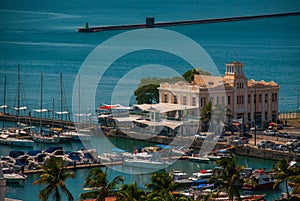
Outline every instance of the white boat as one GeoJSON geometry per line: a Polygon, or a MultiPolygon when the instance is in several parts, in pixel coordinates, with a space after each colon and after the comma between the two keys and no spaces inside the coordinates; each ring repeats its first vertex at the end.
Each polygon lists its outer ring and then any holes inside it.
{"type": "Polygon", "coordinates": [[[175,147],[171,149],[171,152],[175,154],[182,155],[186,155],[188,151],[188,149],[184,146],[177,146],[179,147],[175,147]]]}
{"type": "Polygon", "coordinates": [[[44,143],[49,144],[47,143],[51,144],[55,144],[59,143],[60,139],[60,137],[56,135],[47,135],[33,134],[32,137],[33,141],[40,143],[44,143]]]}
{"type": "Polygon", "coordinates": [[[91,141],[91,135],[89,134],[90,130],[79,130],[77,131],[70,131],[61,133],[60,136],[64,137],[68,137],[72,139],[72,140],[79,141],[91,141]]]}
{"type": "Polygon", "coordinates": [[[129,154],[127,153],[128,154],[123,154],[124,158],[123,162],[124,164],[124,165],[136,167],[140,168],[153,169],[162,169],[170,165],[170,163],[159,158],[154,157],[152,154],[144,153],[129,154]]]}
{"type": "Polygon", "coordinates": [[[212,170],[200,170],[199,172],[193,173],[192,177],[188,178],[191,180],[196,183],[207,183],[207,182],[213,175],[213,174],[212,170]]]}
{"type": "Polygon", "coordinates": [[[221,159],[222,157],[217,155],[209,154],[204,157],[206,157],[211,161],[215,161],[221,159]]]}
{"type": "Polygon", "coordinates": [[[102,153],[99,157],[98,155],[98,161],[102,163],[104,163],[119,162],[123,160],[123,159],[122,155],[117,153],[112,153],[104,152],[106,153],[102,153]]]}
{"type": "Polygon", "coordinates": [[[35,146],[34,145],[34,141],[29,139],[15,138],[17,137],[10,137],[9,135],[5,134],[1,134],[0,137],[0,144],[2,144],[14,146],[31,147],[35,146]]]}
{"type": "Polygon", "coordinates": [[[210,159],[204,156],[203,157],[201,156],[191,156],[187,159],[194,162],[205,163],[209,162],[210,160],[210,159]]]}
{"type": "Polygon", "coordinates": [[[8,168],[2,168],[3,177],[6,179],[7,183],[21,183],[27,179],[27,175],[22,174],[13,172],[8,168]]]}
{"type": "Polygon", "coordinates": [[[175,171],[171,172],[171,175],[175,183],[185,184],[189,186],[193,183],[193,181],[189,179],[189,178],[186,172],[180,171],[175,171]]]}

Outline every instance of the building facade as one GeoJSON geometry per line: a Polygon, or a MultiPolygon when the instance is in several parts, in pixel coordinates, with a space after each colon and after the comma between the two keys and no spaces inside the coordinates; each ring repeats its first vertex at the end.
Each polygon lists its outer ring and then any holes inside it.
{"type": "Polygon", "coordinates": [[[209,101],[214,105],[220,105],[226,107],[233,119],[241,119],[246,123],[253,125],[255,124],[261,126],[265,123],[273,121],[277,121],[278,111],[278,96],[279,88],[278,84],[273,81],[268,82],[262,81],[248,80],[244,73],[244,64],[239,62],[234,61],[226,64],[226,72],[224,77],[201,75],[195,75],[193,83],[189,83],[181,81],[173,84],[165,83],[160,84],[159,91],[160,103],[168,103],[192,106],[198,106],[200,110],[188,115],[195,116],[199,116],[201,108],[206,105],[209,101]]]}

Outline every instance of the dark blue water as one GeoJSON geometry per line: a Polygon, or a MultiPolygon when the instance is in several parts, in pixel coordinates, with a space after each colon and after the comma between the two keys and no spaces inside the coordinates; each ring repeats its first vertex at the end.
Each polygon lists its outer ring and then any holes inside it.
{"type": "MultiPolygon", "coordinates": [[[[85,34],[77,33],[77,28],[83,26],[87,20],[91,26],[140,23],[144,23],[145,17],[152,16],[158,21],[171,21],[274,13],[300,11],[300,2],[292,0],[283,1],[277,0],[244,0],[227,2],[218,0],[210,1],[172,1],[168,0],[158,1],[149,0],[141,1],[130,0],[121,2],[117,1],[92,1],[86,2],[77,0],[53,1],[49,2],[34,0],[0,1],[0,106],[3,101],[4,76],[7,75],[7,93],[6,104],[12,107],[16,106],[17,86],[17,64],[21,66],[22,83],[21,104],[27,106],[31,109],[39,108],[39,85],[40,73],[44,74],[43,99],[43,107],[50,109],[54,106],[54,111],[60,111],[60,82],[59,73],[63,73],[63,85],[65,98],[64,107],[71,111],[72,93],[76,76],[82,64],[86,58],[99,44],[125,31],[113,31],[85,34]]],[[[171,27],[165,29],[175,31],[188,37],[200,44],[212,58],[221,74],[225,72],[225,63],[234,60],[245,63],[245,75],[250,79],[269,81],[273,80],[280,84],[279,110],[284,111],[297,109],[297,90],[300,90],[300,17],[285,17],[259,20],[198,25],[171,27]]],[[[112,91],[125,72],[140,65],[153,64],[165,65],[176,70],[180,74],[191,68],[186,63],[172,55],[155,52],[144,51],[133,53],[117,61],[104,75],[97,90],[96,105],[102,103],[110,103],[112,91]]],[[[37,200],[37,193],[41,187],[32,187],[31,184],[39,175],[31,175],[24,186],[9,187],[7,194],[11,197],[27,200],[37,200]]],[[[83,181],[87,174],[87,170],[78,170],[76,180],[67,182],[73,194],[78,198],[83,181]]],[[[125,175],[128,182],[135,180],[142,184],[148,181],[149,177],[133,175],[125,175]]],[[[260,167],[265,161],[254,159],[248,159],[240,158],[240,162],[248,161],[249,166],[260,167]]],[[[177,170],[188,166],[191,172],[198,168],[195,164],[187,162],[183,164],[178,164],[177,170]]],[[[278,196],[280,191],[267,192],[269,199],[278,196]]],[[[76,150],[81,144],[64,145],[67,149],[76,150]]],[[[1,146],[1,154],[7,154],[11,147],[1,146]]],[[[148,76],[167,76],[159,71],[154,71],[148,76]]],[[[83,113],[94,108],[82,108],[83,113]]],[[[270,161],[265,165],[271,167],[274,162],[270,161]]],[[[114,176],[118,173],[111,171],[109,175],[114,176]]],[[[10,107],[9,112],[14,112],[10,107]]]]}

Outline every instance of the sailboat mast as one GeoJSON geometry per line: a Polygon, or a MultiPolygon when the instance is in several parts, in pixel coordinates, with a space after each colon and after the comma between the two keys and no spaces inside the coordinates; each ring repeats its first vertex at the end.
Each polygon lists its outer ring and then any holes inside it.
{"type": "Polygon", "coordinates": [[[20,75],[20,67],[18,63],[18,70],[17,68],[18,74],[17,89],[17,121],[18,135],[20,135],[20,126],[19,122],[20,110],[20,89],[21,91],[20,86],[20,78],[21,80],[20,75]]]}
{"type": "Polygon", "coordinates": [[[55,102],[54,101],[54,97],[52,100],[52,126],[53,128],[54,118],[54,106],[55,102]]]}
{"type": "MultiPolygon", "coordinates": [[[[4,81],[4,87],[3,102],[3,108],[4,110],[3,111],[5,116],[6,110],[6,82],[7,78],[5,74],[4,81]]],[[[4,122],[6,121],[3,121],[2,124],[2,129],[4,129],[4,125],[5,123],[4,122]]]]}
{"type": "Polygon", "coordinates": [[[43,81],[43,74],[41,74],[40,81],[40,134],[42,134],[42,114],[43,110],[41,109],[43,109],[42,105],[43,99],[43,89],[42,91],[43,85],[42,87],[43,81]]]}
{"type": "Polygon", "coordinates": [[[62,73],[60,73],[60,109],[61,115],[60,113],[61,117],[60,115],[61,124],[61,128],[63,126],[63,122],[62,124],[63,118],[63,92],[62,77],[62,73]]]}
{"type": "Polygon", "coordinates": [[[80,75],[78,75],[78,123],[80,123],[80,115],[81,117],[80,108],[80,75]]]}

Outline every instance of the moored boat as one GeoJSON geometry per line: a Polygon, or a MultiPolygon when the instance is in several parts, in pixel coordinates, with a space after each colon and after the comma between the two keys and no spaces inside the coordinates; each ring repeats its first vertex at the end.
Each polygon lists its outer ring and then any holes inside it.
{"type": "Polygon", "coordinates": [[[203,157],[201,156],[191,156],[187,159],[194,162],[205,163],[209,162],[210,160],[210,159],[204,156],[203,157]]]}
{"type": "Polygon", "coordinates": [[[19,184],[26,180],[27,179],[27,175],[21,174],[22,173],[17,173],[12,171],[8,168],[2,168],[3,177],[5,178],[7,183],[19,183],[19,184]]]}
{"type": "Polygon", "coordinates": [[[33,140],[20,138],[14,137],[10,137],[10,136],[5,134],[1,134],[0,137],[0,144],[2,144],[14,146],[31,147],[35,146],[34,145],[34,141],[33,140]]]}
{"type": "Polygon", "coordinates": [[[124,164],[124,165],[142,168],[151,169],[162,169],[170,165],[170,163],[159,158],[154,157],[152,154],[144,153],[138,153],[134,154],[126,153],[128,154],[123,154],[124,158],[123,162],[124,164]]]}
{"type": "Polygon", "coordinates": [[[59,143],[60,139],[60,137],[56,135],[44,134],[41,135],[37,134],[33,134],[32,137],[33,141],[40,143],[44,143],[55,144],[59,143]]]}
{"type": "Polygon", "coordinates": [[[250,177],[256,184],[248,183],[244,183],[242,187],[243,189],[248,190],[263,190],[272,189],[276,181],[274,178],[274,174],[267,172],[264,171],[266,170],[260,169],[259,170],[255,170],[250,177]]]}

